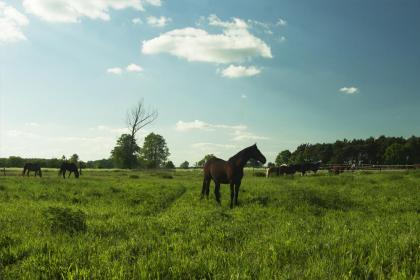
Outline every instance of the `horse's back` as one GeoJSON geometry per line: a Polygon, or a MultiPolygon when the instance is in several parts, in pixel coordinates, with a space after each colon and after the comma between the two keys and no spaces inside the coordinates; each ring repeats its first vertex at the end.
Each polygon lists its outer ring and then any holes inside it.
{"type": "Polygon", "coordinates": [[[204,166],[203,170],[205,179],[210,179],[210,178],[220,183],[227,183],[229,182],[228,178],[231,177],[231,172],[232,174],[231,168],[229,162],[218,158],[212,158],[207,161],[204,166]]]}

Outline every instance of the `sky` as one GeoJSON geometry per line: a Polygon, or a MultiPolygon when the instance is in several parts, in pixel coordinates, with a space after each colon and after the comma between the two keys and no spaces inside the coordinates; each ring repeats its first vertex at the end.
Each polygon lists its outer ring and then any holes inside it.
{"type": "Polygon", "coordinates": [[[0,0],[0,157],[16,156],[44,158],[78,155],[84,161],[109,157],[118,137],[126,131],[126,112],[142,99],[146,107],[158,111],[158,119],[138,135],[139,145],[148,133],[158,133],[166,139],[171,154],[169,158],[177,165],[186,160],[193,163],[210,153],[222,158],[228,158],[240,150],[255,143],[270,162],[283,149],[293,150],[301,143],[333,142],[337,139],[377,137],[381,135],[407,137],[420,134],[420,1],[416,0],[318,0],[274,0],[270,1],[240,0],[221,1],[173,0],[36,0],[10,1],[0,0]]]}

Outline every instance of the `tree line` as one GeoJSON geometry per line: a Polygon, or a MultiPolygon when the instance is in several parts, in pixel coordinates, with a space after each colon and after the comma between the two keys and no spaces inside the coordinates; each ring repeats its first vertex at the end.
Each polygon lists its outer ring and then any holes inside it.
{"type": "Polygon", "coordinates": [[[412,136],[408,138],[398,137],[391,137],[381,136],[377,138],[370,137],[366,139],[338,140],[333,143],[300,144],[292,153],[288,150],[281,151],[277,156],[275,160],[276,165],[292,163],[300,163],[306,161],[316,161],[320,160],[326,164],[356,163],[359,164],[386,164],[395,165],[416,164],[420,163],[420,137],[412,136]]]}

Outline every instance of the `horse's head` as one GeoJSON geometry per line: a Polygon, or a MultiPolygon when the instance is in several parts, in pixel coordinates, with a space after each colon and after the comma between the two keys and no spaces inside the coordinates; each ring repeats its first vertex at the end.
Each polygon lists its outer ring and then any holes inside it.
{"type": "Polygon", "coordinates": [[[258,149],[256,144],[250,147],[252,148],[250,149],[251,153],[251,157],[259,161],[263,164],[267,163],[266,162],[266,159],[264,155],[261,153],[259,149],[258,149]]]}

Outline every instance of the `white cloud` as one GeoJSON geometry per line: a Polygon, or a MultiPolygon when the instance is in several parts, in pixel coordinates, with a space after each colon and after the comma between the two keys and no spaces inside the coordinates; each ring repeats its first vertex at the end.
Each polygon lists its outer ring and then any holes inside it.
{"type": "Polygon", "coordinates": [[[246,99],[247,97],[247,95],[243,94],[241,96],[242,99],[246,99]]]}
{"type": "Polygon", "coordinates": [[[285,36],[281,36],[278,40],[280,43],[281,41],[281,43],[286,41],[287,40],[285,36]]]}
{"type": "Polygon", "coordinates": [[[138,18],[133,18],[132,21],[133,24],[142,24],[143,23],[141,19],[141,18],[136,17],[138,18]]]}
{"type": "Polygon", "coordinates": [[[40,135],[25,131],[13,129],[14,130],[10,130],[6,131],[6,135],[10,137],[23,138],[33,139],[37,139],[41,137],[40,135]]]}
{"type": "Polygon", "coordinates": [[[235,142],[246,141],[266,140],[270,138],[263,136],[257,135],[249,131],[247,126],[243,125],[236,125],[216,124],[212,124],[197,120],[189,122],[179,121],[176,124],[175,128],[177,131],[184,132],[193,130],[210,131],[214,131],[217,129],[222,129],[227,130],[228,135],[232,137],[230,140],[235,142]]]}
{"type": "Polygon", "coordinates": [[[216,129],[228,129],[241,130],[245,130],[247,126],[239,125],[233,126],[229,125],[219,124],[210,124],[199,120],[195,120],[191,122],[178,121],[176,124],[175,129],[179,131],[187,131],[196,129],[199,130],[209,131],[213,131],[216,129]]]}
{"type": "Polygon", "coordinates": [[[278,26],[286,26],[287,25],[287,21],[281,18],[279,18],[276,24],[278,26]]]}
{"type": "Polygon", "coordinates": [[[359,92],[359,89],[355,87],[351,86],[353,87],[344,87],[338,90],[341,92],[345,94],[355,94],[359,92]]]}
{"type": "Polygon", "coordinates": [[[161,2],[158,0],[145,0],[147,1],[139,0],[24,0],[23,5],[26,11],[31,14],[35,15],[46,21],[53,22],[79,22],[84,17],[91,19],[110,20],[110,14],[109,16],[110,9],[119,10],[130,8],[137,10],[144,11],[143,2],[155,6],[160,6],[161,2]]]}
{"type": "Polygon", "coordinates": [[[235,141],[247,141],[251,140],[253,141],[260,140],[266,140],[270,138],[263,136],[259,136],[250,132],[246,130],[235,130],[233,134],[234,137],[230,140],[235,141]]]}
{"type": "Polygon", "coordinates": [[[5,43],[12,43],[28,39],[23,33],[21,29],[24,26],[28,25],[29,21],[26,16],[21,13],[13,7],[7,4],[0,0],[0,44],[5,43]]]}
{"type": "Polygon", "coordinates": [[[156,6],[161,6],[161,0],[145,0],[145,2],[151,5],[156,6]]]}
{"type": "Polygon", "coordinates": [[[201,142],[203,143],[195,143],[191,146],[194,148],[202,150],[212,150],[216,148],[229,149],[237,148],[236,147],[236,145],[228,144],[221,144],[205,142],[201,142]]]}
{"type": "Polygon", "coordinates": [[[126,71],[131,72],[139,72],[143,71],[143,68],[138,65],[134,64],[131,64],[126,67],[126,71]]]}
{"type": "Polygon", "coordinates": [[[118,67],[113,67],[115,68],[109,68],[107,69],[107,73],[118,75],[120,75],[122,73],[122,69],[118,67]]]}
{"type": "Polygon", "coordinates": [[[266,43],[249,32],[247,23],[241,19],[235,18],[230,22],[221,21],[217,16],[211,15],[208,19],[209,25],[223,28],[223,33],[215,34],[210,34],[206,31],[202,29],[189,27],[181,29],[177,29],[164,33],[157,37],[143,42],[142,48],[142,52],[149,55],[163,53],[167,53],[191,61],[196,61],[214,63],[228,63],[244,61],[253,57],[257,57],[272,58],[271,49],[266,43]]]}
{"type": "Polygon", "coordinates": [[[29,122],[24,124],[27,126],[32,127],[39,127],[40,125],[38,123],[34,122],[29,122]]]}
{"type": "Polygon", "coordinates": [[[248,67],[231,65],[224,69],[223,69],[221,73],[223,77],[231,78],[248,77],[257,75],[261,73],[261,70],[253,66],[248,67]]]}
{"type": "Polygon", "coordinates": [[[148,18],[147,16],[147,22],[150,26],[157,27],[163,27],[167,25],[168,23],[172,21],[172,20],[173,19],[162,16],[158,18],[153,16],[149,16],[148,18]]]}
{"type": "Polygon", "coordinates": [[[113,128],[108,126],[102,125],[98,125],[97,127],[93,128],[91,128],[91,130],[95,130],[97,131],[109,133],[113,134],[117,134],[119,135],[124,133],[128,133],[130,131],[126,128],[113,128]]]}
{"type": "Polygon", "coordinates": [[[270,23],[262,22],[255,20],[248,20],[248,24],[257,29],[262,29],[263,32],[269,35],[273,35],[274,34],[270,27],[274,26],[270,23]]]}

